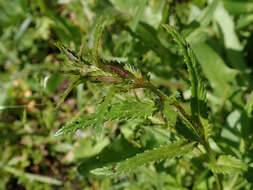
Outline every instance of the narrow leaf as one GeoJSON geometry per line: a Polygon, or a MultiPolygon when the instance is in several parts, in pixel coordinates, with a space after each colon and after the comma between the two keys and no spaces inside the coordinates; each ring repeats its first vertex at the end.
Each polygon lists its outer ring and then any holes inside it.
{"type": "Polygon", "coordinates": [[[60,100],[57,104],[56,109],[58,109],[62,104],[66,98],[72,90],[74,88],[81,83],[81,80],[79,80],[79,76],[78,78],[72,79],[72,80],[69,86],[65,91],[62,96],[60,100]]]}
{"type": "Polygon", "coordinates": [[[101,133],[103,124],[105,121],[105,117],[108,111],[109,105],[114,93],[115,92],[111,89],[110,89],[103,102],[98,108],[96,112],[96,121],[94,125],[96,132],[97,135],[99,136],[101,133]]]}
{"type": "Polygon", "coordinates": [[[162,146],[158,148],[155,148],[151,150],[148,150],[135,156],[125,160],[118,163],[112,167],[105,167],[96,169],[91,171],[93,174],[101,176],[116,176],[130,172],[131,172],[140,167],[151,162],[160,161],[166,159],[170,159],[174,157],[182,155],[188,152],[194,148],[194,143],[185,144],[185,141],[180,141],[175,143],[167,145],[162,146]]]}
{"type": "Polygon", "coordinates": [[[77,57],[71,50],[67,48],[62,44],[60,42],[56,42],[55,45],[69,60],[75,63],[78,62],[78,58],[77,57]]]}
{"type": "Polygon", "coordinates": [[[6,166],[5,167],[4,165],[3,170],[12,174],[18,177],[22,177],[30,181],[35,181],[39,182],[44,183],[55,185],[62,185],[62,182],[56,179],[50,177],[34,174],[26,172],[24,172],[20,170],[16,169],[12,167],[6,166]]]}
{"type": "Polygon", "coordinates": [[[168,25],[164,25],[164,27],[167,31],[173,38],[174,40],[177,44],[182,52],[183,56],[184,56],[184,60],[187,66],[190,78],[191,86],[191,109],[193,117],[197,118],[199,115],[206,117],[206,108],[205,104],[206,98],[206,91],[202,80],[200,74],[201,72],[194,53],[193,52],[193,51],[182,35],[179,34],[177,30],[172,27],[168,25]]]}
{"type": "Polygon", "coordinates": [[[97,20],[94,33],[93,42],[93,48],[92,52],[93,58],[95,62],[95,65],[98,66],[100,61],[99,60],[99,47],[102,35],[104,19],[101,15],[97,20]]]}

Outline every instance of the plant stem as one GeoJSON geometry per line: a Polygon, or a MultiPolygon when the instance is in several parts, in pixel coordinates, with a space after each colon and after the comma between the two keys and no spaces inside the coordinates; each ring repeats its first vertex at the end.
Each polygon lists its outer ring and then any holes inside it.
{"type": "Polygon", "coordinates": [[[229,184],[228,190],[232,190],[239,176],[237,173],[232,180],[230,186],[229,184]]]}
{"type": "MultiPolygon", "coordinates": [[[[215,164],[216,164],[216,159],[214,154],[208,142],[204,136],[202,135],[204,134],[202,130],[204,130],[203,127],[204,126],[200,123],[197,123],[191,120],[189,113],[188,115],[187,113],[179,103],[179,102],[175,100],[170,104],[175,107],[179,113],[180,117],[189,124],[194,131],[196,135],[200,138],[200,142],[204,147],[206,151],[209,158],[209,160],[212,165],[215,164]],[[197,125],[201,125],[202,126],[197,126],[197,125]]],[[[150,90],[159,97],[163,103],[168,100],[169,97],[160,91],[149,82],[147,82],[143,87],[148,89],[150,90]]],[[[221,181],[218,175],[215,170],[216,169],[212,169],[212,172],[215,178],[215,179],[217,186],[217,190],[221,190],[223,189],[221,181]]]]}
{"type": "MultiPolygon", "coordinates": [[[[216,164],[216,159],[214,154],[208,142],[206,140],[203,145],[207,153],[209,160],[210,164],[212,165],[216,164]]],[[[222,183],[219,177],[214,168],[212,170],[213,175],[214,175],[217,186],[217,190],[222,190],[223,188],[222,183]]]]}

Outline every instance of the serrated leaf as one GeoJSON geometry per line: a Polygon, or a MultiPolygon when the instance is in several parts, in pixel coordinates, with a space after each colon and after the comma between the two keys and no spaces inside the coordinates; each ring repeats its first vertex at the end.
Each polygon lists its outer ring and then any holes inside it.
{"type": "Polygon", "coordinates": [[[236,158],[235,157],[222,155],[222,156],[219,157],[215,165],[213,166],[211,166],[217,173],[230,174],[240,173],[247,170],[247,165],[242,161],[236,158]]]}
{"type": "Polygon", "coordinates": [[[110,101],[113,96],[114,91],[113,90],[109,90],[109,91],[102,103],[99,105],[95,113],[90,114],[85,116],[80,119],[73,121],[67,124],[54,134],[56,135],[54,136],[58,136],[74,132],[79,129],[84,129],[90,126],[93,126],[95,129],[98,136],[101,134],[102,128],[103,125],[106,120],[105,121],[105,117],[107,113],[110,101]]]}
{"type": "Polygon", "coordinates": [[[195,55],[193,51],[189,45],[183,37],[176,29],[168,25],[164,25],[164,27],[167,31],[173,38],[175,42],[176,42],[183,54],[185,63],[186,63],[189,74],[191,85],[191,108],[192,114],[194,118],[198,118],[198,116],[206,117],[206,91],[202,79],[200,75],[200,68],[198,63],[197,62],[195,55]]]}
{"type": "Polygon", "coordinates": [[[55,136],[58,136],[74,132],[79,129],[84,129],[90,126],[94,127],[98,136],[101,133],[102,127],[104,123],[105,122],[109,120],[122,119],[130,119],[145,117],[152,115],[155,110],[154,104],[151,102],[129,102],[127,101],[115,104],[114,103],[109,110],[109,106],[112,96],[113,98],[114,91],[110,90],[104,100],[98,107],[95,113],[90,114],[80,118],[80,119],[71,122],[67,124],[58,131],[56,132],[55,136]]]}
{"type": "Polygon", "coordinates": [[[118,162],[132,156],[136,155],[136,154],[144,151],[144,149],[135,147],[132,143],[128,142],[126,139],[121,136],[120,136],[103,149],[100,153],[89,158],[84,158],[81,163],[78,169],[81,174],[86,176],[90,174],[89,170],[90,171],[94,169],[99,167],[103,167],[104,165],[118,162]]]}
{"type": "Polygon", "coordinates": [[[70,133],[72,133],[79,129],[85,129],[89,127],[89,126],[93,126],[95,124],[96,120],[96,114],[94,113],[92,114],[90,114],[83,117],[82,118],[68,123],[55,133],[55,136],[58,136],[70,133]]]}
{"type": "Polygon", "coordinates": [[[193,143],[185,144],[185,141],[180,141],[178,142],[152,149],[153,150],[148,150],[133,157],[127,159],[116,164],[115,166],[111,167],[105,167],[96,169],[91,171],[91,173],[92,173],[99,176],[117,176],[123,174],[125,174],[131,172],[140,167],[151,162],[160,161],[165,159],[169,159],[174,157],[182,155],[193,149],[195,143],[193,143]]]}
{"type": "Polygon", "coordinates": [[[106,116],[107,120],[122,119],[139,118],[149,116],[155,111],[154,103],[150,102],[134,102],[124,101],[124,102],[113,104],[111,108],[106,116]]]}

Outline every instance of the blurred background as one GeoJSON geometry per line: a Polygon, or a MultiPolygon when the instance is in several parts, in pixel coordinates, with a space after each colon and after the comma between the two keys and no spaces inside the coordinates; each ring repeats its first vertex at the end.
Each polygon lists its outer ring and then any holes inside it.
{"type": "MultiPolygon", "coordinates": [[[[139,173],[116,179],[99,179],[88,175],[88,171],[101,165],[95,161],[97,157],[105,157],[104,163],[110,162],[110,147],[121,149],[135,143],[142,142],[143,148],[155,146],[157,138],[166,140],[166,132],[162,130],[156,133],[145,130],[141,135],[135,132],[134,123],[108,123],[104,137],[99,141],[93,138],[90,131],[78,131],[74,134],[57,137],[53,134],[67,122],[83,114],[94,112],[94,106],[100,102],[104,92],[102,85],[90,83],[80,85],[74,89],[60,108],[56,110],[56,105],[63,93],[69,85],[69,79],[61,73],[61,63],[68,61],[57,49],[52,43],[59,41],[75,51],[79,51],[82,45],[92,48],[94,24],[99,15],[113,20],[111,25],[106,28],[102,38],[102,56],[109,59],[115,59],[129,62],[140,68],[149,75],[155,86],[170,96],[175,90],[180,92],[185,103],[189,102],[189,84],[187,71],[182,58],[175,45],[162,28],[160,24],[168,24],[176,26],[182,33],[191,45],[203,71],[208,90],[208,103],[210,107],[211,119],[216,125],[215,130],[221,135],[214,140],[221,142],[225,139],[230,142],[230,146],[220,143],[220,148],[234,155],[238,155],[239,142],[238,131],[245,105],[252,90],[253,32],[253,1],[226,0],[94,0],[0,0],[0,180],[0,189],[77,189],[105,190],[110,189],[192,189],[196,177],[193,171],[202,171],[186,161],[181,161],[178,167],[173,160],[169,162],[166,171],[161,165],[144,169],[139,173]],[[86,165],[85,170],[79,167],[80,163],[86,165]],[[119,125],[125,126],[119,129],[119,125]],[[118,139],[119,134],[122,138],[118,139]]],[[[242,189],[251,187],[252,174],[248,173],[242,189]]],[[[206,178],[210,177],[209,172],[205,171],[206,178]]],[[[195,189],[207,189],[205,185],[195,189]]],[[[194,165],[198,165],[197,159],[194,165]]]]}

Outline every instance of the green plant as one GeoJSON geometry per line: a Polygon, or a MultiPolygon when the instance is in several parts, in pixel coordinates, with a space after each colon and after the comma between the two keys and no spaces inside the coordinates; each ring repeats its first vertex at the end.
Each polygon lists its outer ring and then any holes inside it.
{"type": "Polygon", "coordinates": [[[252,80],[253,4],[250,0],[182,0],[178,1],[166,0],[59,0],[55,1],[41,0],[34,1],[20,0],[0,1],[0,183],[0,189],[61,189],[110,190],[191,189],[196,190],[217,189],[217,183],[225,190],[250,190],[253,186],[253,134],[252,126],[253,84],[252,80]],[[61,41],[57,45],[64,53],[60,53],[51,43],[56,41],[61,41]],[[61,94],[70,86],[61,99],[61,94]],[[100,14],[106,18],[101,21],[100,14]]]}
{"type": "MultiPolygon", "coordinates": [[[[71,84],[64,94],[58,106],[58,108],[73,88],[79,84],[84,83],[88,81],[101,83],[108,92],[102,101],[97,107],[95,112],[80,117],[68,123],[54,135],[57,136],[65,134],[90,127],[94,128],[97,138],[101,137],[103,127],[106,122],[115,120],[122,121],[132,121],[145,126],[145,122],[153,128],[162,125],[164,129],[169,128],[171,136],[165,144],[151,149],[147,149],[130,157],[126,156],[118,162],[110,164],[104,167],[90,170],[90,173],[97,176],[117,176],[134,171],[138,168],[151,162],[158,162],[175,157],[180,157],[195,149],[200,152],[191,156],[206,157],[203,161],[208,163],[208,167],[212,172],[216,182],[216,189],[223,190],[222,175],[237,173],[240,174],[247,171],[247,165],[241,160],[230,155],[222,154],[218,154],[210,147],[209,138],[212,132],[212,123],[208,117],[208,111],[206,103],[206,91],[200,68],[195,55],[191,47],[180,33],[175,28],[165,24],[163,27],[173,39],[176,43],[184,58],[189,74],[189,79],[191,86],[190,110],[184,107],[183,103],[177,93],[169,97],[153,85],[148,75],[130,63],[123,63],[117,60],[106,59],[100,56],[100,45],[102,37],[102,32],[104,28],[109,23],[104,21],[102,16],[97,21],[93,37],[93,49],[84,48],[77,54],[59,43],[55,44],[68,58],[71,62],[66,65],[65,73],[71,77],[71,84]],[[135,90],[140,88],[152,92],[149,96],[147,100],[140,100],[135,93],[129,96],[129,92],[135,92],[135,90]],[[177,126],[178,124],[184,127],[180,130],[177,126]],[[159,121],[159,124],[153,121],[159,121]]],[[[252,104],[250,99],[249,104],[252,104]]]]}

